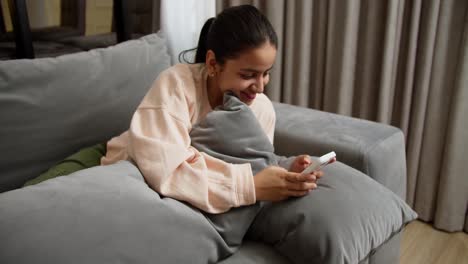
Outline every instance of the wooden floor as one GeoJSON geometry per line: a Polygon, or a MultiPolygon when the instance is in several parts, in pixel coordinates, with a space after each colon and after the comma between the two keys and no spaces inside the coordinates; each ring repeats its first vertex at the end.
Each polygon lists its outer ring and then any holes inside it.
{"type": "Polygon", "coordinates": [[[434,229],[428,224],[418,221],[414,221],[405,228],[401,245],[400,264],[468,264],[468,234],[463,232],[451,233],[444,232],[434,229]]]}

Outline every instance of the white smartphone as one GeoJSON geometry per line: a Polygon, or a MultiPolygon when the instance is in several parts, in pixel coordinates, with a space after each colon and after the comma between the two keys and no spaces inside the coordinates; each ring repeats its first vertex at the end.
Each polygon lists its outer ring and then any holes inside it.
{"type": "Polygon", "coordinates": [[[336,158],[336,154],[333,150],[332,152],[326,154],[322,156],[317,160],[313,160],[312,164],[302,171],[301,174],[308,174],[313,172],[328,164],[335,158],[336,158]]]}

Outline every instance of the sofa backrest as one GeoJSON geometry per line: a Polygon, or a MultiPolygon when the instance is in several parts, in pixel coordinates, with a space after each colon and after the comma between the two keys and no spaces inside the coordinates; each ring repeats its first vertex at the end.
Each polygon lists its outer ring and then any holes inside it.
{"type": "Polygon", "coordinates": [[[55,163],[83,147],[100,142],[104,142],[128,129],[131,116],[159,73],[170,66],[170,58],[167,51],[165,40],[157,34],[151,34],[137,40],[133,40],[111,47],[52,58],[4,61],[0,62],[0,192],[18,188],[29,179],[36,177],[55,163]]]}

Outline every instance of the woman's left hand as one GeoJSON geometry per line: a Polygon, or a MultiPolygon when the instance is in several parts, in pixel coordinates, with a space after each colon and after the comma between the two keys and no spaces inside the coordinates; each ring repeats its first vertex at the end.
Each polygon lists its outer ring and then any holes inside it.
{"type": "MultiPolygon", "coordinates": [[[[292,172],[300,173],[309,166],[310,166],[312,162],[309,155],[300,155],[296,157],[294,161],[291,165],[290,170],[292,172]]],[[[323,176],[323,172],[320,170],[311,173],[315,175],[317,179],[323,176]]]]}

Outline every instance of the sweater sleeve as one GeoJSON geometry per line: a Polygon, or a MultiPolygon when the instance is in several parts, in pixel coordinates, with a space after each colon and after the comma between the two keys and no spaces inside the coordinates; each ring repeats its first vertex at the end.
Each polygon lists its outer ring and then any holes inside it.
{"type": "Polygon", "coordinates": [[[168,71],[162,73],[135,112],[130,125],[127,151],[131,159],[136,163],[150,187],[165,196],[185,201],[202,210],[211,213],[223,213],[231,208],[255,203],[255,192],[252,172],[250,164],[230,164],[200,152],[191,146],[189,133],[191,128],[189,106],[187,95],[183,93],[184,80],[176,73],[168,71]]]}

